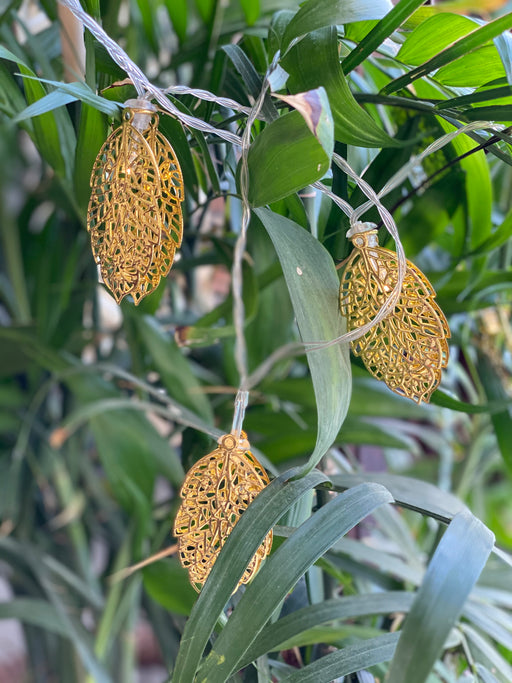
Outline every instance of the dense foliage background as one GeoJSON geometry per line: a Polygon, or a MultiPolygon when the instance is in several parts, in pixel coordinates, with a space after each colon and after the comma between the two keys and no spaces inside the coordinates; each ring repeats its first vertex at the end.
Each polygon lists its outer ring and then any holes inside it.
{"type": "MultiPolygon", "coordinates": [[[[160,124],[182,163],[186,187],[184,244],[167,280],[137,308],[127,299],[118,308],[98,280],[85,226],[91,167],[113,121],[118,126],[123,102],[136,94],[123,71],[88,30],[81,58],[81,27],[52,0],[0,2],[0,262],[0,559],[7,599],[0,604],[0,618],[21,620],[27,658],[6,681],[130,683],[145,660],[160,662],[155,680],[185,683],[194,679],[212,681],[315,681],[436,683],[512,681],[512,580],[511,413],[512,158],[508,128],[512,121],[511,2],[453,0],[423,7],[422,0],[308,0],[300,6],[293,0],[85,0],[83,6],[156,85],[163,88],[179,84],[214,93],[213,101],[189,94],[168,95],[177,107],[216,128],[242,136],[248,116],[218,100],[224,96],[250,108],[259,96],[271,63],[270,87],[254,125],[248,154],[251,219],[242,273],[248,370],[254,381],[244,426],[257,455],[277,478],[241,518],[198,599],[175,557],[166,558],[116,582],[110,575],[168,546],[184,471],[230,429],[237,386],[230,272],[241,220],[240,147],[162,114],[160,124]],[[331,159],[336,151],[377,191],[412,158],[448,132],[475,120],[482,123],[408,170],[401,185],[381,198],[396,220],[407,256],[429,275],[452,330],[450,363],[430,405],[417,405],[388,391],[342,345],[264,365],[273,352],[292,341],[330,339],[341,332],[335,266],[348,256],[347,219],[330,199],[310,186],[320,180],[356,208],[367,198],[331,159]],[[274,552],[251,586],[229,598],[239,576],[269,527],[276,522],[274,552]],[[320,112],[318,127],[308,128],[301,112],[277,96],[308,92],[320,112]],[[311,275],[305,286],[295,276],[298,264],[311,275]]],[[[364,219],[379,221],[375,208],[364,219]]]]}

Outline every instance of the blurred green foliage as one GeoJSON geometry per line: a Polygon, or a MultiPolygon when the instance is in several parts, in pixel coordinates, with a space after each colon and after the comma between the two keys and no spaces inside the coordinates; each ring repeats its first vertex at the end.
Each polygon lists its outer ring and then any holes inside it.
{"type": "MultiPolygon", "coordinates": [[[[27,645],[27,682],[128,683],[136,680],[138,624],[149,623],[160,649],[163,666],[174,682],[209,681],[360,681],[388,679],[388,683],[510,682],[512,678],[512,559],[511,447],[512,355],[512,149],[512,12],[507,2],[421,4],[423,0],[371,1],[218,0],[88,0],[82,5],[158,87],[180,84],[214,93],[213,102],[190,94],[168,96],[179,109],[219,129],[242,135],[248,116],[216,101],[226,96],[249,108],[258,96],[270,64],[285,70],[272,75],[277,96],[313,91],[322,119],[314,130],[283,100],[267,94],[249,147],[249,198],[253,206],[243,276],[248,370],[256,379],[244,425],[256,452],[276,478],[244,515],[230,537],[197,601],[176,558],[160,561],[115,583],[109,576],[172,543],[170,533],[185,469],[214,447],[214,439],[230,429],[238,380],[229,274],[241,219],[239,148],[163,115],[159,124],[181,160],[186,187],[184,244],[167,280],[137,308],[127,299],[118,308],[98,280],[85,229],[89,172],[111,125],[119,123],[121,103],[136,93],[103,45],[86,30],[84,72],[68,77],[67,35],[72,25],[53,0],[30,3],[0,2],[0,560],[13,597],[0,605],[0,617],[21,620],[27,645]],[[399,187],[381,198],[396,220],[407,255],[430,277],[452,329],[450,364],[430,406],[416,406],[377,383],[342,345],[264,365],[271,354],[292,341],[328,339],[344,331],[337,307],[336,264],[348,255],[347,219],[331,201],[308,185],[320,179],[355,208],[366,200],[360,189],[330,162],[334,149],[377,191],[413,157],[442,135],[474,120],[483,124],[418,164],[399,187]],[[246,592],[229,597],[252,553],[275,523],[275,551],[246,592]],[[285,652],[300,646],[298,669],[285,652]],[[298,266],[308,279],[295,278],[298,266]]],[[[380,220],[373,208],[364,217],[380,220]]]]}

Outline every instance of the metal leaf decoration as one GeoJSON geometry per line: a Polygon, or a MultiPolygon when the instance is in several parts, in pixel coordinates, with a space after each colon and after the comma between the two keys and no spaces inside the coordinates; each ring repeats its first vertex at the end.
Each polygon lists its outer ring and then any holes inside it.
{"type": "MultiPolygon", "coordinates": [[[[447,339],[450,335],[448,324],[443,313],[435,301],[435,291],[425,275],[408,260],[403,287],[394,310],[359,339],[351,343],[352,353],[361,357],[369,372],[378,379],[383,380],[391,390],[418,403],[422,401],[428,402],[432,393],[441,380],[441,369],[447,365],[449,354],[447,339]]],[[[358,232],[350,237],[355,248],[345,268],[340,287],[340,305],[342,314],[346,317],[349,331],[360,327],[374,318],[397,283],[398,262],[396,253],[378,246],[377,230],[370,230],[364,233],[358,232]]]]}
{"type": "MultiPolygon", "coordinates": [[[[188,571],[191,584],[199,592],[204,584],[219,553],[230,533],[247,507],[269,482],[266,472],[249,450],[246,433],[242,432],[239,441],[231,434],[226,434],[219,439],[219,447],[199,460],[188,472],[180,492],[182,502],[174,522],[174,534],[177,538],[180,562],[188,571]]],[[[272,544],[272,530],[256,552],[238,584],[248,583],[257,572],[264,558],[269,554],[272,544]]]]}
{"type": "Polygon", "coordinates": [[[158,130],[158,116],[154,105],[144,100],[128,100],[123,111],[123,124],[111,134],[102,147],[96,159],[91,176],[91,195],[88,208],[87,223],[94,258],[100,267],[102,279],[109,288],[118,303],[130,293],[136,304],[157,287],[161,278],[167,275],[172,265],[176,248],[181,245],[183,229],[181,203],[184,197],[183,177],[178,160],[169,142],[158,130]]]}

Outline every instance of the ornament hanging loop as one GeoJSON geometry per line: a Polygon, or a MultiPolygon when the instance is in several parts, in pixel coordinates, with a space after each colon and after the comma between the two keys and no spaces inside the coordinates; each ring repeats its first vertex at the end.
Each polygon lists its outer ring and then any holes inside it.
{"type": "Polygon", "coordinates": [[[242,428],[249,397],[249,391],[238,390],[235,400],[234,414],[231,433],[238,441],[241,437],[242,432],[242,428]]]}

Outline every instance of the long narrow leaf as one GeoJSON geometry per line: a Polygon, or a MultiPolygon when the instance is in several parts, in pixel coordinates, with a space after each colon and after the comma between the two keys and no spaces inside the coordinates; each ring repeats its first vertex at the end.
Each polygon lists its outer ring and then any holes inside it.
{"type": "Polygon", "coordinates": [[[362,484],[336,497],[320,509],[298,528],[268,560],[260,572],[248,587],[243,597],[218,638],[199,673],[200,680],[206,680],[210,683],[224,683],[232,673],[239,668],[254,640],[281,601],[310,566],[317,560],[340,538],[358,523],[380,506],[391,501],[392,497],[387,490],[377,484],[362,484]]]}
{"type": "MultiPolygon", "coordinates": [[[[291,221],[266,209],[260,209],[255,211],[272,239],[281,263],[303,342],[335,339],[345,331],[345,323],[338,310],[338,295],[339,283],[332,259],[323,246],[311,234],[291,221]]],[[[310,467],[315,466],[335,440],[347,413],[350,400],[351,384],[351,373],[347,345],[338,344],[328,348],[307,353],[317,403],[318,419],[317,441],[309,462],[310,467]]]]}
{"type": "Polygon", "coordinates": [[[199,666],[202,655],[214,627],[225,605],[257,548],[270,529],[293,503],[310,489],[325,480],[325,476],[317,470],[310,472],[306,477],[292,481],[291,477],[297,474],[297,470],[291,470],[272,481],[256,498],[241,518],[229,536],[219,555],[192,611],[182,636],[181,644],[172,678],[173,683],[191,683],[199,666]]]}
{"type": "Polygon", "coordinates": [[[391,633],[371,639],[349,646],[325,656],[283,679],[281,683],[329,683],[333,680],[383,662],[390,660],[395,650],[399,634],[391,633]]]}
{"type": "Polygon", "coordinates": [[[293,612],[268,625],[255,640],[241,663],[242,668],[266,653],[280,649],[281,644],[289,641],[302,632],[330,621],[353,619],[357,617],[398,612],[408,612],[414,600],[414,593],[402,591],[390,591],[381,593],[364,594],[333,599],[320,603],[314,604],[293,612]]]}
{"type": "Polygon", "coordinates": [[[365,37],[343,61],[342,65],[344,73],[347,74],[360,64],[390,36],[393,31],[397,28],[419,7],[424,3],[424,0],[403,0],[396,4],[393,8],[365,37]]]}
{"type": "Polygon", "coordinates": [[[458,40],[450,46],[420,66],[392,81],[381,90],[381,94],[388,95],[406,87],[417,79],[427,75],[433,71],[455,60],[491,40],[512,27],[512,12],[508,14],[472,31],[470,34],[458,40]]]}
{"type": "Polygon", "coordinates": [[[480,574],[493,547],[494,535],[467,510],[456,515],[442,538],[430,563],[426,575],[404,625],[394,658],[389,673],[389,679],[396,683],[424,683],[428,676],[436,660],[451,629],[462,610],[465,602],[480,574]]]}

